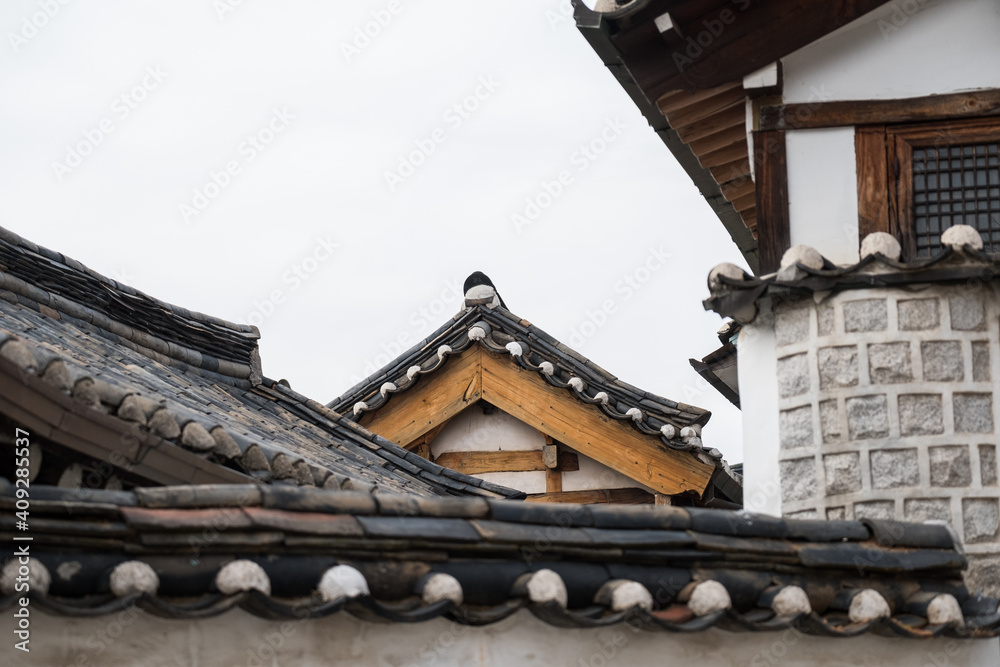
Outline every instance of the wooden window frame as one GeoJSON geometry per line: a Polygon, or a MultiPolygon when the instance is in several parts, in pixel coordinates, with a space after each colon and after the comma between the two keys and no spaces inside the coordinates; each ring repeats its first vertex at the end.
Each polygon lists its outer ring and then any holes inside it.
{"type": "Polygon", "coordinates": [[[899,125],[868,125],[856,127],[855,140],[857,163],[859,242],[870,233],[877,231],[888,232],[898,239],[902,247],[904,262],[916,259],[916,247],[912,184],[913,180],[912,155],[915,148],[1000,141],[1000,117],[985,117],[962,120],[953,120],[928,123],[899,125]]]}

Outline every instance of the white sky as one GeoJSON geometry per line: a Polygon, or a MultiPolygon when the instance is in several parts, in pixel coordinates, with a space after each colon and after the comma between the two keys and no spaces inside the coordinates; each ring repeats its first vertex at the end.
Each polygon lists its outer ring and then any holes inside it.
{"type": "Polygon", "coordinates": [[[411,346],[457,311],[462,281],[477,268],[491,276],[509,308],[585,354],[612,373],[646,390],[714,411],[703,438],[733,462],[743,461],[740,413],[698,377],[687,361],[718,348],[719,317],[702,309],[707,271],[723,260],[745,265],[721,224],[577,29],[567,1],[509,0],[500,4],[451,0],[365,0],[349,3],[250,0],[144,1],[5,0],[0,7],[0,91],[0,225],[162,300],[229,320],[259,324],[264,373],[324,403],[399,352],[398,339],[411,346]],[[512,220],[531,198],[546,207],[519,230],[512,220]],[[397,169],[422,144],[413,173],[397,169]],[[354,42],[367,23],[374,36],[354,42]],[[406,176],[390,185],[386,172],[406,176]]]}

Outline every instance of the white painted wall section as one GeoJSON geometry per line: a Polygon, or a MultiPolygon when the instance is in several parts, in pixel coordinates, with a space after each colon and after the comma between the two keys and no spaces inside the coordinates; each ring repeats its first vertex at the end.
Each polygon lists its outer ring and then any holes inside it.
{"type": "Polygon", "coordinates": [[[778,456],[779,450],[778,397],[776,348],[770,304],[765,300],[760,302],[761,313],[753,323],[743,327],[738,338],[738,367],[744,439],[744,506],[747,511],[781,516],[778,456]]]}
{"type": "Polygon", "coordinates": [[[437,456],[445,452],[462,451],[491,451],[540,450],[544,444],[544,437],[535,429],[499,409],[494,409],[491,414],[486,414],[477,406],[472,406],[454,417],[432,442],[431,450],[433,455],[437,456]]]}
{"type": "Polygon", "coordinates": [[[582,454],[578,454],[579,470],[564,472],[562,476],[562,486],[564,491],[623,488],[640,488],[655,494],[654,490],[582,454]]]}
{"type": "Polygon", "coordinates": [[[853,127],[790,131],[786,134],[790,245],[809,245],[836,264],[851,264],[859,262],[857,175],[853,127]]]}
{"type": "Polygon", "coordinates": [[[1000,87],[1000,4],[995,0],[895,0],[782,59],[785,103],[798,103],[841,100],[895,99],[1000,87]]]}

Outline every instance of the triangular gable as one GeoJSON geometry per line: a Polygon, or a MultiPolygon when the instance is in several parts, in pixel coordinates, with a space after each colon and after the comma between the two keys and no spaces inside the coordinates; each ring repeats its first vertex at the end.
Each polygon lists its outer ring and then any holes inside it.
{"type": "Polygon", "coordinates": [[[665,399],[627,384],[490,299],[468,299],[464,310],[420,345],[408,351],[328,406],[353,417],[362,425],[404,447],[421,450],[451,418],[483,400],[557,441],[644,485],[666,495],[704,494],[717,470],[725,466],[718,451],[703,448],[699,435],[711,412],[665,399]]]}

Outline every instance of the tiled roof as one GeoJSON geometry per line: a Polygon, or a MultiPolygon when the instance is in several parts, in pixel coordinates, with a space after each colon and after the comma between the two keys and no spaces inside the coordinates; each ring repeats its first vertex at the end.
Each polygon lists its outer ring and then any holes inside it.
{"type": "Polygon", "coordinates": [[[713,269],[709,277],[710,298],[704,301],[705,308],[744,323],[752,322],[757,314],[756,300],[770,296],[823,293],[828,291],[936,283],[983,282],[1000,277],[1000,256],[984,252],[980,233],[972,227],[956,224],[942,235],[943,248],[932,257],[900,262],[900,244],[887,234],[878,231],[866,237],[861,249],[862,259],[855,264],[844,266],[834,265],[817,251],[806,246],[795,246],[785,253],[779,271],[759,277],[751,277],[734,264],[723,264],[713,269]]]}
{"type": "Polygon", "coordinates": [[[356,418],[365,413],[378,410],[391,401],[392,397],[417,386],[421,377],[436,371],[446,364],[449,357],[457,355],[474,345],[480,345],[488,351],[509,356],[510,362],[523,369],[538,373],[549,385],[563,389],[574,399],[590,405],[612,419],[629,424],[641,433],[656,439],[672,449],[692,452],[709,462],[722,466],[722,455],[717,449],[703,447],[699,432],[712,414],[707,410],[677,402],[642,390],[621,380],[529,322],[498,305],[490,298],[466,300],[464,308],[449,321],[386,366],[326,405],[332,409],[356,418]]]}
{"type": "MultiPolygon", "coordinates": [[[[123,434],[132,433],[146,444],[144,453],[165,443],[159,454],[178,448],[180,457],[194,454],[204,460],[200,469],[228,471],[228,478],[360,490],[377,490],[424,495],[446,494],[509,497],[521,494],[436,465],[370,432],[319,403],[261,375],[254,327],[233,324],[166,304],[95,273],[71,259],[31,243],[0,228],[0,371],[17,381],[2,402],[28,410],[26,394],[15,387],[31,387],[33,399],[102,425],[123,434]]],[[[52,424],[53,440],[58,440],[59,424],[52,424]]],[[[134,451],[131,461],[145,455],[134,451]]]]}
{"type": "MultiPolygon", "coordinates": [[[[557,627],[598,627],[625,621],[651,630],[696,631],[714,627],[739,631],[772,631],[795,627],[809,634],[850,637],[868,632],[901,637],[994,637],[1000,632],[997,600],[970,594],[960,579],[966,560],[951,529],[945,525],[909,524],[875,520],[841,521],[792,520],[730,511],[670,507],[550,505],[466,498],[426,498],[261,485],[212,485],[142,489],[126,492],[73,490],[32,486],[30,588],[34,604],[51,613],[70,616],[105,615],[133,605],[167,618],[201,618],[237,607],[264,618],[322,617],[343,610],[363,618],[410,622],[443,616],[464,624],[492,624],[523,608],[557,627]]],[[[9,540],[13,524],[14,487],[0,479],[0,507],[4,507],[0,539],[9,540]]],[[[13,605],[17,560],[7,565],[0,583],[0,609],[13,605]]]]}

